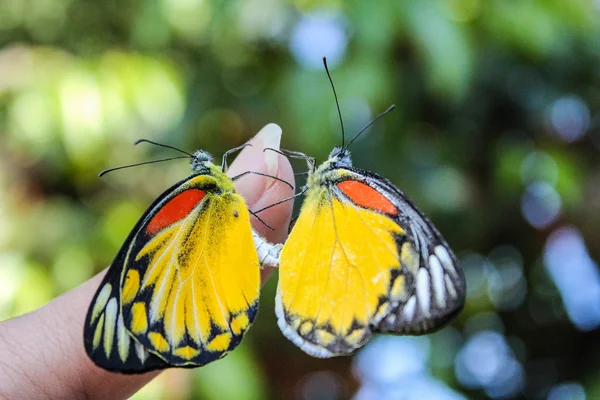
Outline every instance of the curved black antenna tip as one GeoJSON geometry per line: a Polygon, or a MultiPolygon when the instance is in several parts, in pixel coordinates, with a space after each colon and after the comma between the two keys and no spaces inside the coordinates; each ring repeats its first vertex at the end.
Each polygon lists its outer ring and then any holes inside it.
{"type": "Polygon", "coordinates": [[[341,146],[343,149],[345,142],[345,133],[343,121],[340,108],[339,102],[333,81],[327,65],[326,57],[323,57],[323,62],[325,70],[331,85],[334,96],[335,101],[338,114],[340,121],[341,128],[342,134],[342,146],[341,146]]]}
{"type": "Polygon", "coordinates": [[[140,143],[148,143],[159,147],[168,148],[179,152],[185,154],[189,157],[194,158],[193,154],[191,154],[187,152],[173,146],[163,144],[159,143],[146,139],[142,138],[143,139],[139,139],[134,142],[134,145],[138,145],[140,143]]]}
{"type": "Polygon", "coordinates": [[[329,71],[326,58],[325,55],[322,59],[324,67],[328,74],[329,74],[329,71]]]}

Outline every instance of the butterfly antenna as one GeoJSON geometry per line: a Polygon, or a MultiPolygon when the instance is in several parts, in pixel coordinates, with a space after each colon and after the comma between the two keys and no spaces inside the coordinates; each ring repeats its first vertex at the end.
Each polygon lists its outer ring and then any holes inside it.
{"type": "Polygon", "coordinates": [[[323,63],[328,77],[332,87],[335,99],[337,109],[340,122],[341,126],[342,136],[342,143],[341,147],[344,148],[345,135],[344,126],[341,113],[338,99],[334,84],[331,77],[327,64],[326,57],[323,57],[323,63]]]}
{"type": "Polygon", "coordinates": [[[177,159],[181,159],[190,158],[187,156],[179,156],[177,157],[173,157],[164,159],[148,161],[129,165],[106,169],[100,172],[98,176],[101,177],[110,172],[123,169],[139,166],[143,165],[156,163],[173,160],[177,159]]]}
{"type": "Polygon", "coordinates": [[[387,110],[381,113],[373,119],[362,129],[358,132],[344,148],[344,150],[348,148],[361,134],[365,131],[376,121],[381,117],[385,115],[395,109],[395,105],[393,103],[387,110]]]}
{"type": "Polygon", "coordinates": [[[179,152],[187,155],[188,156],[193,158],[193,155],[185,151],[180,149],[173,146],[162,144],[148,140],[149,139],[140,139],[136,141],[135,140],[134,145],[137,145],[141,143],[147,143],[155,145],[160,147],[167,148],[178,151],[179,152]]]}

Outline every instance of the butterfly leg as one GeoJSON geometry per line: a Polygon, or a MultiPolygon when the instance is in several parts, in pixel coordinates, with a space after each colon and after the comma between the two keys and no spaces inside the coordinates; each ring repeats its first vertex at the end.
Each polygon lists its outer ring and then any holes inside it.
{"type": "Polygon", "coordinates": [[[315,158],[307,156],[306,154],[300,152],[283,149],[265,148],[263,151],[269,150],[275,152],[284,156],[290,158],[305,160],[307,163],[308,169],[310,173],[314,172],[316,163],[315,158]]]}
{"type": "Polygon", "coordinates": [[[286,181],[282,179],[272,175],[267,174],[254,171],[246,171],[242,173],[231,178],[232,182],[240,178],[249,174],[253,174],[268,177],[286,184],[287,185],[293,190],[294,189],[293,185],[286,181]]]}

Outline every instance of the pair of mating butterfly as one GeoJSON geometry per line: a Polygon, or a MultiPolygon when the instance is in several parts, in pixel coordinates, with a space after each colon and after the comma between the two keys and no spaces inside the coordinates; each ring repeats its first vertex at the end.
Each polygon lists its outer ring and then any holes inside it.
{"type": "Polygon", "coordinates": [[[269,244],[251,229],[250,212],[225,171],[227,151],[221,167],[212,164],[210,155],[200,149],[192,155],[192,175],[171,187],[152,204],[132,230],[104,278],[90,306],[85,323],[84,340],[87,353],[96,364],[108,370],[135,373],[171,367],[197,367],[221,358],[238,345],[257,314],[260,285],[259,265],[280,266],[276,303],[278,324],[284,335],[308,354],[322,358],[349,354],[366,343],[374,332],[422,334],[437,330],[458,313],[464,304],[465,280],[454,255],[438,231],[404,194],[385,178],[352,166],[346,145],[333,150],[326,162],[316,167],[313,159],[300,153],[283,151],[284,155],[306,159],[309,168],[304,202],[297,220],[284,246],[269,244]]]}

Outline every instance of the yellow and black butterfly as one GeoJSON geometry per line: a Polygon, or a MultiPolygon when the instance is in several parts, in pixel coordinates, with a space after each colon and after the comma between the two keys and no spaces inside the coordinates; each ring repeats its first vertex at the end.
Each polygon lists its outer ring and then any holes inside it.
{"type": "MultiPolygon", "coordinates": [[[[465,298],[465,280],[456,258],[439,232],[405,195],[388,180],[374,173],[353,167],[348,147],[370,124],[345,145],[334,148],[326,162],[315,168],[314,159],[297,152],[283,152],[288,156],[306,159],[310,168],[304,191],[306,196],[298,218],[284,246],[280,256],[276,309],[278,324],[284,335],[308,354],[323,358],[349,354],[367,342],[373,333],[378,331],[411,334],[424,334],[440,328],[462,309],[465,298]]],[[[391,110],[393,106],[373,121],[391,110]]]]}
{"type": "MultiPolygon", "coordinates": [[[[259,263],[270,264],[280,248],[269,245],[252,230],[248,210],[243,197],[236,192],[232,179],[225,174],[227,155],[245,146],[226,152],[221,167],[214,165],[210,154],[200,150],[179,158],[191,157],[192,175],[175,184],[156,199],[133,228],[109,269],[91,303],[84,326],[84,343],[88,355],[100,368],[127,373],[137,373],[169,367],[197,367],[221,358],[239,344],[257,314],[260,284],[259,263]]],[[[181,151],[172,147],[142,140],[147,142],[181,151]]],[[[275,125],[267,125],[266,129],[274,129],[275,125]]],[[[264,174],[249,171],[237,177],[251,173],[264,174]]]]}

